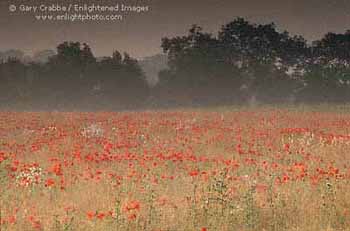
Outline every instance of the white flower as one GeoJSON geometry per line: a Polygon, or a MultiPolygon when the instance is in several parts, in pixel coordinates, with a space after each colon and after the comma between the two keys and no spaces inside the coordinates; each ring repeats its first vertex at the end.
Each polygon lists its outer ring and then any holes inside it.
{"type": "Polygon", "coordinates": [[[97,137],[102,137],[104,132],[104,129],[98,124],[92,124],[82,129],[81,134],[83,136],[88,138],[97,137]]]}

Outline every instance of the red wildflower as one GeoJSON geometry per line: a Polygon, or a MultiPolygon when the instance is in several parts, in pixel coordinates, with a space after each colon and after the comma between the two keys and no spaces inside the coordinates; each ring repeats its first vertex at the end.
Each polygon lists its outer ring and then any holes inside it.
{"type": "Polygon", "coordinates": [[[7,159],[7,158],[3,152],[0,152],[0,163],[7,159]]]}
{"type": "Polygon", "coordinates": [[[133,213],[128,216],[128,220],[135,220],[136,219],[136,215],[137,214],[133,213]]]}
{"type": "Polygon", "coordinates": [[[127,212],[129,212],[131,210],[140,210],[140,202],[136,200],[132,200],[132,201],[127,202],[124,206],[123,210],[127,212]]]}
{"type": "Polygon", "coordinates": [[[55,183],[54,179],[50,178],[49,178],[46,180],[45,187],[49,187],[54,185],[55,183]]]}
{"type": "Polygon", "coordinates": [[[291,144],[287,143],[285,144],[284,145],[284,149],[286,152],[290,152],[290,145],[291,144]]]}
{"type": "Polygon", "coordinates": [[[290,177],[286,174],[284,174],[283,177],[283,182],[286,183],[290,180],[290,177]]]}
{"type": "Polygon", "coordinates": [[[89,211],[86,213],[88,219],[91,220],[94,218],[95,214],[95,212],[89,211]]]}
{"type": "Polygon", "coordinates": [[[15,224],[17,219],[16,218],[15,216],[9,216],[8,219],[8,223],[11,224],[15,224]]]}
{"type": "Polygon", "coordinates": [[[98,213],[96,217],[101,220],[105,217],[105,213],[99,212],[101,213],[98,213]]]}
{"type": "Polygon", "coordinates": [[[36,229],[41,229],[42,227],[40,221],[34,218],[36,217],[32,216],[29,216],[28,218],[29,222],[31,222],[33,228],[36,229]]]}
{"type": "Polygon", "coordinates": [[[194,176],[195,176],[199,175],[199,171],[198,170],[194,170],[190,172],[189,171],[189,175],[193,177],[194,176]]]}
{"type": "Polygon", "coordinates": [[[50,171],[58,176],[63,175],[62,170],[62,165],[60,163],[56,163],[51,167],[50,171]]]}

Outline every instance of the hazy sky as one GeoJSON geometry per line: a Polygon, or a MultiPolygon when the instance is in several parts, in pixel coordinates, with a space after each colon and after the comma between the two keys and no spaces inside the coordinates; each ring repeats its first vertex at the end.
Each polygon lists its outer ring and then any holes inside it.
{"type": "Polygon", "coordinates": [[[122,1],[114,0],[82,0],[78,1],[70,0],[0,0],[0,50],[15,48],[20,49],[30,54],[43,49],[54,49],[58,43],[68,40],[86,42],[90,45],[97,56],[110,55],[114,49],[128,52],[133,56],[138,58],[155,54],[161,52],[160,39],[165,36],[184,35],[192,24],[199,24],[207,31],[216,33],[221,26],[239,16],[244,17],[251,21],[259,23],[266,23],[275,22],[279,29],[287,30],[293,34],[299,34],[311,41],[319,38],[329,31],[336,32],[343,32],[350,28],[350,0],[191,0],[126,0],[122,1]],[[118,4],[133,5],[150,5],[150,11],[142,14],[123,14],[124,20],[113,22],[70,22],[66,21],[56,22],[46,22],[38,21],[34,18],[35,13],[29,13],[25,14],[20,12],[9,13],[9,4],[30,6],[43,4],[50,5],[55,2],[62,5],[77,4],[85,4],[114,5],[118,4]]]}

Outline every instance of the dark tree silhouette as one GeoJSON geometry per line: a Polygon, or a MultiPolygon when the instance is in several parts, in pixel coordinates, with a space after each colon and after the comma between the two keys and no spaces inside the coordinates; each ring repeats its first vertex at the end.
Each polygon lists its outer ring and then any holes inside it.
{"type": "Polygon", "coordinates": [[[268,101],[272,99],[284,99],[293,94],[293,90],[297,87],[298,83],[291,78],[286,73],[293,65],[296,69],[303,60],[307,53],[307,48],[306,41],[301,37],[290,37],[287,31],[278,32],[274,24],[259,25],[251,24],[242,18],[237,18],[236,20],[223,26],[219,34],[219,41],[225,49],[225,60],[239,66],[244,79],[245,84],[252,95],[257,96],[263,100],[268,101]]]}
{"type": "Polygon", "coordinates": [[[350,30],[342,34],[329,33],[309,46],[303,37],[290,35],[285,31],[279,31],[273,23],[263,25],[251,23],[242,18],[238,18],[222,26],[216,35],[206,32],[198,25],[191,26],[187,35],[162,38],[161,46],[165,54],[157,59],[163,68],[153,67],[153,62],[147,61],[140,63],[128,54],[114,51],[111,56],[96,59],[88,44],[77,42],[64,42],[58,45],[56,52],[50,51],[39,52],[30,59],[17,49],[0,53],[0,107],[23,106],[45,109],[103,109],[135,108],[149,104],[165,106],[184,105],[212,105],[242,103],[253,99],[266,103],[282,103],[292,99],[306,103],[333,102],[341,103],[350,101],[350,30]],[[158,84],[150,89],[147,83],[144,71],[153,74],[158,71],[158,84]],[[168,61],[165,66],[161,60],[168,61]]]}
{"type": "Polygon", "coordinates": [[[236,101],[248,92],[248,96],[257,96],[260,100],[269,102],[283,101],[292,96],[302,83],[297,73],[304,68],[303,64],[308,54],[308,49],[305,40],[299,36],[292,37],[286,32],[278,32],[274,24],[258,25],[250,23],[242,18],[238,18],[223,26],[219,32],[217,38],[210,34],[203,32],[202,28],[196,25],[191,27],[187,36],[162,39],[162,47],[169,59],[169,71],[164,71],[160,74],[161,86],[165,86],[183,94],[188,88],[192,99],[203,94],[212,95],[213,98],[222,100],[226,97],[231,103],[236,101]],[[290,70],[294,71],[291,77],[290,70]]]}
{"type": "Polygon", "coordinates": [[[190,103],[207,103],[211,101],[223,101],[232,98],[234,91],[238,89],[241,81],[237,67],[229,63],[225,62],[225,52],[224,48],[217,38],[208,33],[203,33],[201,26],[193,25],[187,36],[171,38],[162,38],[162,47],[164,51],[168,56],[168,60],[169,71],[163,71],[160,76],[160,85],[166,88],[168,93],[178,99],[181,97],[183,101],[190,103]]]}
{"type": "Polygon", "coordinates": [[[300,100],[302,101],[321,102],[319,101],[328,102],[342,102],[350,100],[350,56],[349,52],[350,48],[350,31],[348,31],[343,34],[327,33],[321,40],[315,41],[310,49],[311,51],[311,57],[308,61],[306,67],[306,73],[304,77],[305,87],[300,93],[300,100]]]}

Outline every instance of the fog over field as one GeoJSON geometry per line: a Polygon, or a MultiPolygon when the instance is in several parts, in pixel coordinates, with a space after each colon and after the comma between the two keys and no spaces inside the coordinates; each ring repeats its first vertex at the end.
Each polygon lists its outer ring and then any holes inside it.
{"type": "Polygon", "coordinates": [[[88,43],[66,41],[58,44],[55,50],[45,50],[37,52],[30,56],[19,50],[11,49],[0,53],[0,81],[2,82],[0,94],[0,109],[11,110],[136,110],[161,108],[242,105],[254,106],[263,104],[272,105],[288,104],[292,105],[305,104],[347,104],[350,98],[350,69],[349,64],[350,34],[348,30],[343,33],[328,33],[319,40],[309,43],[301,36],[292,36],[286,31],[277,30],[275,24],[260,24],[252,23],[243,18],[237,18],[226,24],[215,34],[206,32],[200,25],[194,25],[189,28],[187,35],[161,38],[161,47],[164,53],[139,59],[133,58],[127,53],[112,49],[111,55],[96,57],[88,43]]]}

